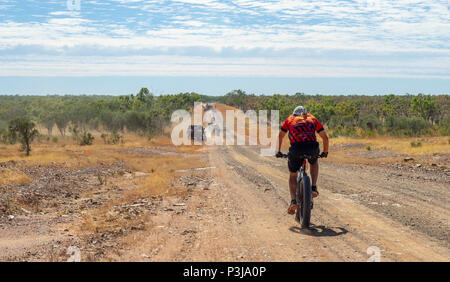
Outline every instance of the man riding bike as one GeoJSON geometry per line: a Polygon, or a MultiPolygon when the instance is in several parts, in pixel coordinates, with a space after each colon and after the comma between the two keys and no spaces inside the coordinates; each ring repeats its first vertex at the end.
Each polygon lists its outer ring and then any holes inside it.
{"type": "MultiPolygon", "coordinates": [[[[321,123],[302,106],[297,106],[294,111],[293,114],[286,119],[282,126],[279,134],[278,151],[276,155],[278,157],[282,157],[281,148],[282,142],[285,135],[289,130],[290,147],[288,155],[288,167],[290,172],[289,185],[291,199],[291,203],[288,209],[288,214],[294,214],[297,208],[296,195],[297,178],[299,170],[304,160],[303,157],[298,157],[305,155],[319,155],[320,149],[316,137],[316,131],[323,141],[323,151],[320,157],[327,157],[328,153],[329,141],[327,136],[321,123]]],[[[312,193],[313,197],[317,197],[319,193],[317,189],[317,183],[319,168],[317,157],[307,161],[310,163],[310,172],[312,179],[312,193]]]]}

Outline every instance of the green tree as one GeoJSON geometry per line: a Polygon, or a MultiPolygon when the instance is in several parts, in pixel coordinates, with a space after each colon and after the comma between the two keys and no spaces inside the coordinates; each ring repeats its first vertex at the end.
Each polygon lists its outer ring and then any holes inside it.
{"type": "Polygon", "coordinates": [[[66,133],[66,129],[69,123],[69,118],[67,114],[62,110],[60,110],[56,112],[55,115],[56,124],[61,135],[62,136],[64,137],[66,133]]]}
{"type": "Polygon", "coordinates": [[[396,98],[393,94],[391,94],[384,97],[384,100],[382,105],[380,105],[379,110],[380,115],[385,119],[387,116],[391,116],[394,115],[395,111],[395,106],[394,106],[396,98]]]}
{"type": "Polygon", "coordinates": [[[341,102],[336,105],[336,111],[338,115],[342,117],[344,116],[348,116],[352,117],[357,120],[358,120],[359,116],[359,109],[357,103],[353,101],[349,101],[347,102],[341,102]]]}
{"type": "Polygon", "coordinates": [[[35,123],[27,119],[23,118],[16,118],[11,120],[9,126],[9,130],[11,137],[15,139],[20,141],[22,145],[22,150],[26,150],[26,155],[29,156],[31,149],[31,144],[34,139],[39,133],[35,127],[35,123]]]}
{"type": "Polygon", "coordinates": [[[40,123],[45,126],[45,127],[48,131],[48,135],[51,136],[52,134],[52,130],[56,122],[55,111],[52,109],[46,109],[45,111],[41,113],[40,118],[40,123]]]}
{"type": "Polygon", "coordinates": [[[334,106],[321,103],[317,102],[311,102],[307,107],[308,112],[315,116],[321,123],[326,124],[330,121],[331,117],[335,115],[336,114],[334,106]]]}
{"type": "Polygon", "coordinates": [[[136,96],[134,108],[135,110],[142,109],[150,109],[152,106],[154,101],[154,97],[152,93],[146,88],[141,88],[137,95],[136,96]]]}
{"type": "Polygon", "coordinates": [[[380,117],[384,120],[386,117],[396,115],[401,115],[408,116],[409,108],[410,107],[409,102],[409,96],[403,97],[405,96],[398,96],[391,94],[383,97],[383,103],[379,106],[378,113],[380,117]]]}
{"type": "Polygon", "coordinates": [[[91,133],[84,131],[82,135],[79,136],[79,143],[81,146],[92,145],[95,138],[91,133]]]}
{"type": "Polygon", "coordinates": [[[246,106],[248,99],[248,97],[245,92],[239,89],[240,90],[234,90],[230,92],[225,95],[225,103],[231,106],[233,106],[243,110],[246,110],[246,106]]]}
{"type": "Polygon", "coordinates": [[[414,115],[421,117],[427,121],[430,121],[433,125],[434,123],[435,115],[437,115],[437,103],[433,100],[431,96],[429,95],[418,94],[418,95],[414,97],[411,101],[411,103],[410,112],[414,115]]]}
{"type": "Polygon", "coordinates": [[[256,110],[267,110],[270,116],[271,110],[279,110],[279,117],[281,121],[284,121],[287,117],[291,115],[296,105],[292,103],[289,101],[287,96],[285,95],[276,94],[272,96],[266,97],[256,105],[256,110]]]}
{"type": "Polygon", "coordinates": [[[377,129],[379,129],[381,125],[381,123],[375,115],[370,114],[362,117],[361,118],[359,122],[360,127],[365,130],[369,130],[371,131],[377,129]]]}

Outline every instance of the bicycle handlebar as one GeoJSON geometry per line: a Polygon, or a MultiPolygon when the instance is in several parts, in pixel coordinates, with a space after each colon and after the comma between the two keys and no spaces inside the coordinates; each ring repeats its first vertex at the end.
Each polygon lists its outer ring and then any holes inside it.
{"type": "MultiPolygon", "coordinates": [[[[321,158],[323,157],[319,154],[315,155],[310,155],[304,154],[302,157],[306,159],[317,158],[321,158]]],[[[286,154],[282,153],[282,156],[276,158],[288,158],[288,154],[286,154]]]]}
{"type": "Polygon", "coordinates": [[[283,154],[279,157],[277,155],[277,158],[287,158],[289,156],[287,154],[281,153],[283,154]]]}

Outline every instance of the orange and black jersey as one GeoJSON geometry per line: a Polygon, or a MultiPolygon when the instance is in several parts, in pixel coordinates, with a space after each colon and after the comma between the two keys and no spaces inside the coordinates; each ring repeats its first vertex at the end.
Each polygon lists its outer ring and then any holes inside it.
{"type": "Polygon", "coordinates": [[[291,144],[303,142],[310,142],[317,141],[315,132],[320,132],[324,130],[324,129],[320,122],[312,114],[308,114],[306,120],[301,116],[296,116],[292,114],[292,115],[287,118],[280,129],[285,132],[289,131],[289,137],[291,144]]]}

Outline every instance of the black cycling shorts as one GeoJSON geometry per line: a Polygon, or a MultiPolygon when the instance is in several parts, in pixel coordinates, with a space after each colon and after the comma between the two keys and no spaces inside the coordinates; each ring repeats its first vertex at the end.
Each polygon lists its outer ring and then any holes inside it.
{"type": "MultiPolygon", "coordinates": [[[[315,141],[313,142],[301,142],[292,144],[289,150],[288,157],[288,167],[290,172],[297,172],[300,168],[304,161],[303,154],[310,155],[316,155],[320,154],[319,143],[315,141]]],[[[314,165],[318,158],[308,159],[308,162],[314,165]]]]}

